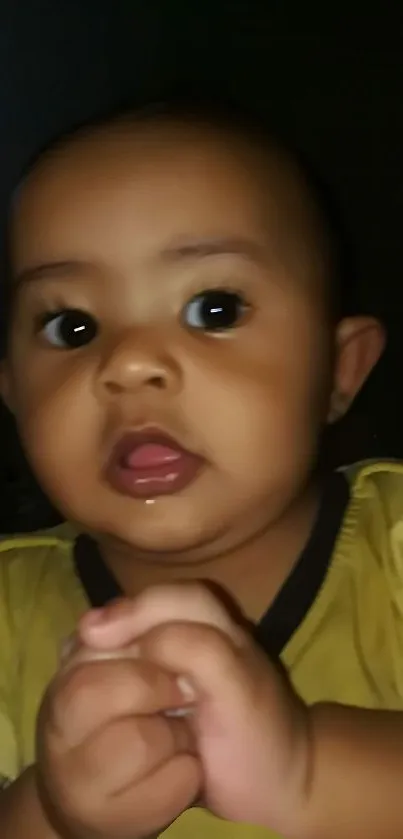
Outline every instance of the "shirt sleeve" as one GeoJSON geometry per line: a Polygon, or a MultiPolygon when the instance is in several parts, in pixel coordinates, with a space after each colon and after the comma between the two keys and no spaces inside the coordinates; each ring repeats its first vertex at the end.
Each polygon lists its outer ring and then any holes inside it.
{"type": "Polygon", "coordinates": [[[3,552],[3,545],[0,544],[0,788],[4,787],[18,775],[18,750],[14,714],[17,703],[16,688],[16,678],[18,670],[18,634],[16,630],[11,601],[11,590],[9,574],[9,552],[3,552]]]}
{"type": "MultiPolygon", "coordinates": [[[[382,645],[382,637],[384,641],[382,660],[389,661],[390,689],[396,698],[395,709],[403,710],[403,473],[390,475],[387,484],[386,480],[379,495],[379,516],[371,516],[371,528],[377,530],[377,554],[386,584],[387,606],[378,620],[378,643],[382,645]],[[383,522],[378,530],[378,521],[383,522]]],[[[372,600],[374,613],[383,601],[382,589],[380,584],[374,589],[372,600]]]]}

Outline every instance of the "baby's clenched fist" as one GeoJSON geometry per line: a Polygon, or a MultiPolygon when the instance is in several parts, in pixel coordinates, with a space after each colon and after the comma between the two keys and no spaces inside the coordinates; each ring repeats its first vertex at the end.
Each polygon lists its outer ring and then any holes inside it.
{"type": "Polygon", "coordinates": [[[192,735],[185,719],[168,713],[185,703],[176,678],[154,663],[136,659],[128,647],[123,655],[104,657],[81,646],[66,660],[45,695],[38,721],[38,753],[37,774],[45,808],[61,836],[73,839],[133,839],[155,835],[178,816],[198,795],[201,783],[200,765],[194,754],[192,735]]]}
{"type": "Polygon", "coordinates": [[[187,722],[193,730],[196,751],[203,771],[201,792],[204,805],[218,816],[230,821],[257,824],[287,836],[292,836],[306,808],[310,765],[309,710],[293,691],[285,676],[256,645],[250,635],[234,621],[219,601],[204,585],[178,584],[150,589],[134,600],[127,599],[113,604],[100,614],[88,614],[81,623],[79,630],[85,643],[100,651],[112,651],[137,643],[138,653],[143,659],[187,680],[194,693],[193,713],[187,722]]]}

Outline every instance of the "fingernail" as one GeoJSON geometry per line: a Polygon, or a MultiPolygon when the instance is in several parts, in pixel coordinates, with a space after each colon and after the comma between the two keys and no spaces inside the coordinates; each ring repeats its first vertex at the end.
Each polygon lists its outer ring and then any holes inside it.
{"type": "Polygon", "coordinates": [[[194,713],[194,708],[188,707],[180,707],[178,708],[168,709],[163,712],[164,716],[171,718],[180,718],[192,716],[194,713]]]}
{"type": "Polygon", "coordinates": [[[193,702],[196,698],[196,692],[187,678],[183,676],[179,676],[176,681],[179,689],[185,701],[189,702],[193,702]]]}
{"type": "Polygon", "coordinates": [[[107,623],[108,619],[108,614],[107,609],[103,608],[95,608],[90,611],[84,616],[85,625],[89,627],[96,627],[103,624],[107,623]]]}

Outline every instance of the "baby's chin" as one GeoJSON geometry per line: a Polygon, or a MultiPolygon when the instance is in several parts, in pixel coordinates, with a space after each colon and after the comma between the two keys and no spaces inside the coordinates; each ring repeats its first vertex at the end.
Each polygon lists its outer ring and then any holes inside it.
{"type": "Polygon", "coordinates": [[[171,564],[183,565],[204,562],[234,548],[240,535],[240,522],[245,516],[242,506],[231,497],[230,486],[225,492],[225,487],[205,487],[199,480],[183,492],[146,499],[131,498],[93,481],[83,486],[79,495],[69,491],[69,487],[65,485],[63,511],[66,518],[78,524],[78,529],[87,533],[97,534],[97,540],[108,546],[113,546],[122,554],[152,564],[171,564]]]}
{"type": "MultiPolygon", "coordinates": [[[[116,539],[116,535],[105,534],[104,538],[109,543],[119,544],[121,549],[128,555],[132,555],[134,560],[151,565],[184,568],[191,565],[202,565],[215,557],[220,551],[214,547],[216,542],[212,539],[207,542],[198,537],[171,532],[159,538],[155,535],[147,538],[142,534],[120,534],[116,539]]],[[[103,534],[99,534],[101,541],[103,534]]]]}
{"type": "Polygon", "coordinates": [[[136,515],[119,522],[112,519],[94,522],[90,529],[93,534],[97,534],[98,541],[104,543],[105,547],[110,546],[111,550],[115,547],[120,552],[149,564],[185,566],[191,564],[203,563],[220,552],[219,546],[223,538],[223,527],[217,522],[206,522],[202,524],[199,517],[193,521],[189,518],[159,515],[149,516],[145,513],[141,519],[136,515]]]}

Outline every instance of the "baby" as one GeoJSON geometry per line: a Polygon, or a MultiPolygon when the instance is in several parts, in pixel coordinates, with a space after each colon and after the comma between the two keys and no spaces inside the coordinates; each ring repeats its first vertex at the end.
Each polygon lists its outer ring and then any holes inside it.
{"type": "Polygon", "coordinates": [[[323,477],[315,467],[324,427],[343,416],[383,351],[384,330],[372,317],[342,317],[340,294],[342,279],[336,236],[318,192],[297,156],[243,114],[172,102],[90,124],[59,140],[39,156],[19,185],[10,213],[7,348],[1,371],[2,395],[15,416],[25,451],[41,485],[69,523],[54,531],[4,540],[0,565],[0,769],[5,788],[0,794],[1,839],[131,839],[164,835],[173,839],[284,837],[288,839],[400,839],[403,835],[403,467],[385,463],[361,465],[323,477]],[[58,662],[62,640],[75,635],[58,662]]]}

